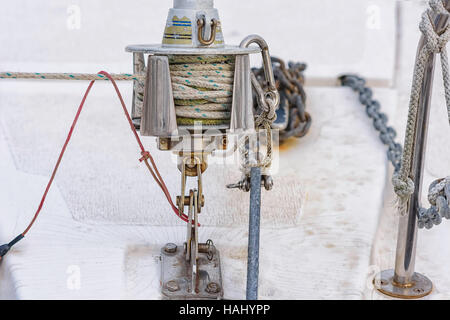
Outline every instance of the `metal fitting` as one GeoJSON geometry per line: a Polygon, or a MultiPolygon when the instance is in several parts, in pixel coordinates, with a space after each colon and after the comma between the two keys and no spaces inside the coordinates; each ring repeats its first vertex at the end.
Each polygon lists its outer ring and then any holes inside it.
{"type": "Polygon", "coordinates": [[[170,253],[171,254],[176,253],[177,249],[177,245],[172,243],[168,243],[164,248],[164,250],[166,253],[170,253]]]}
{"type": "Polygon", "coordinates": [[[168,281],[165,286],[166,287],[168,291],[173,292],[179,291],[180,289],[180,287],[177,281],[175,280],[170,280],[172,281],[168,281]]]}
{"type": "Polygon", "coordinates": [[[216,294],[220,292],[221,288],[219,284],[215,282],[209,282],[205,290],[207,293],[212,294],[216,294]]]}
{"type": "Polygon", "coordinates": [[[202,46],[208,46],[212,45],[215,41],[216,37],[217,29],[220,25],[220,21],[216,20],[217,19],[212,19],[210,25],[211,25],[211,29],[210,38],[208,39],[204,39],[206,20],[205,16],[203,16],[197,20],[198,32],[198,40],[202,46]]]}

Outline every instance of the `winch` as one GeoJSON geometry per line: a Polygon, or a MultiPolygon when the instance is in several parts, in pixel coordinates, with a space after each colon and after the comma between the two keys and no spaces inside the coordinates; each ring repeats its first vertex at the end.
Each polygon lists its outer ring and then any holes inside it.
{"type": "MultiPolygon", "coordinates": [[[[161,279],[163,295],[172,298],[220,298],[223,294],[219,251],[210,239],[205,243],[199,243],[199,216],[205,203],[203,192],[202,176],[207,167],[207,158],[217,150],[232,150],[231,144],[237,149],[247,151],[243,157],[244,176],[241,184],[250,184],[250,167],[259,168],[262,160],[258,153],[258,143],[253,147],[250,141],[254,131],[260,127],[270,131],[270,123],[275,119],[274,115],[279,99],[275,84],[268,46],[262,37],[251,35],[244,39],[239,46],[225,45],[218,11],[213,7],[213,0],[174,0],[174,6],[169,12],[161,45],[129,45],[126,50],[133,53],[134,74],[146,74],[143,81],[135,80],[132,116],[134,125],[139,128],[141,135],[157,137],[158,150],[174,152],[178,157],[178,167],[181,172],[181,192],[176,201],[180,217],[187,217],[187,233],[186,242],[180,245],[168,243],[161,251],[162,274],[161,279]],[[251,72],[249,54],[261,52],[264,60],[266,84],[262,89],[251,72]],[[261,109],[255,121],[252,97],[252,84],[259,94],[261,109]],[[197,179],[197,188],[186,191],[187,178],[197,179]],[[237,139],[230,143],[230,135],[237,139]],[[249,47],[253,42],[260,47],[249,47]]],[[[270,177],[263,175],[269,189],[270,177]]],[[[268,149],[270,149],[270,135],[268,135],[268,149]]]]}
{"type": "Polygon", "coordinates": [[[36,213],[25,231],[9,243],[0,247],[0,259],[26,235],[39,215],[81,112],[87,96],[96,80],[110,80],[115,88],[128,121],[141,151],[141,159],[165,195],[172,209],[187,225],[186,241],[180,244],[168,243],[161,250],[161,277],[162,295],[172,299],[220,299],[224,295],[219,251],[211,240],[201,243],[199,239],[200,215],[207,202],[203,193],[202,176],[208,166],[208,157],[239,154],[242,180],[227,187],[250,191],[250,203],[247,299],[257,299],[259,255],[259,240],[261,184],[269,191],[273,184],[269,171],[272,154],[272,124],[275,119],[280,97],[276,87],[268,45],[262,37],[255,35],[248,36],[237,46],[225,45],[220,19],[213,0],[175,0],[169,12],[161,44],[128,45],[125,50],[133,54],[133,74],[110,74],[103,71],[96,74],[44,73],[22,73],[6,72],[0,73],[0,78],[87,80],[91,82],[81,103],[36,213]],[[150,153],[144,148],[138,133],[142,136],[156,137],[159,150],[172,152],[178,159],[177,166],[181,174],[181,190],[174,203],[150,153]],[[132,108],[130,117],[115,80],[134,80],[132,108]],[[262,53],[264,81],[252,73],[250,66],[250,54],[262,53]],[[187,179],[196,179],[197,187],[187,191],[187,179]],[[257,100],[258,108],[254,108],[253,95],[257,100]]]}

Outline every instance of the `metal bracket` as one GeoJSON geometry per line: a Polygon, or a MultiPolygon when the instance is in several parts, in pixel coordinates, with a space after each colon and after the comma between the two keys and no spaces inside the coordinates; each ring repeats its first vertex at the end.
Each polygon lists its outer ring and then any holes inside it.
{"type": "MultiPolygon", "coordinates": [[[[197,262],[198,271],[197,278],[197,284],[193,286],[193,281],[191,271],[191,264],[186,259],[186,255],[187,243],[183,246],[178,246],[174,244],[167,244],[161,251],[161,276],[162,294],[169,299],[187,299],[191,300],[200,299],[223,299],[223,293],[222,280],[220,262],[220,255],[213,245],[214,254],[211,259],[211,254],[206,251],[198,253],[197,262]]],[[[205,244],[200,244],[200,247],[207,247],[211,245],[205,244]]]]}
{"type": "Polygon", "coordinates": [[[199,243],[198,224],[198,217],[204,202],[202,190],[202,165],[205,163],[198,157],[192,154],[181,158],[181,170],[182,174],[181,185],[181,195],[177,199],[180,215],[184,212],[184,207],[188,205],[187,239],[182,247],[169,243],[161,250],[161,276],[162,294],[168,298],[173,299],[221,299],[223,296],[222,280],[219,254],[211,240],[209,240],[205,243],[199,243]],[[198,183],[198,189],[189,190],[189,196],[185,196],[186,180],[187,176],[197,177],[198,183]]]}

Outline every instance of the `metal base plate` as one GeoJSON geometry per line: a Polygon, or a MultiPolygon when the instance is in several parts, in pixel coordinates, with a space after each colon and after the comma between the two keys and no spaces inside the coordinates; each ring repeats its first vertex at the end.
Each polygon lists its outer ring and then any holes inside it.
{"type": "Polygon", "coordinates": [[[433,289],[433,285],[431,281],[423,275],[418,273],[414,273],[413,277],[413,281],[412,285],[408,287],[404,287],[397,285],[393,282],[394,274],[394,269],[383,271],[376,275],[373,281],[375,288],[380,292],[386,295],[397,298],[406,299],[417,299],[426,296],[431,293],[433,289]]]}
{"type": "Polygon", "coordinates": [[[186,260],[184,246],[177,246],[173,245],[177,248],[174,253],[167,252],[164,247],[161,251],[161,287],[162,293],[166,298],[179,300],[212,299],[216,300],[223,298],[223,291],[219,252],[217,249],[211,261],[208,259],[206,254],[199,253],[198,265],[199,275],[198,292],[195,292],[195,288],[192,288],[191,273],[190,265],[186,260]]]}

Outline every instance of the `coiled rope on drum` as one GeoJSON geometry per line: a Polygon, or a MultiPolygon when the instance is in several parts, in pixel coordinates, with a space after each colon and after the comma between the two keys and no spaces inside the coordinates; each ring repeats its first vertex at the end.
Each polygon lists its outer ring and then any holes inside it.
{"type": "Polygon", "coordinates": [[[230,123],[234,78],[234,57],[223,55],[197,56],[174,56],[169,56],[169,63],[177,120],[178,125],[193,125],[196,121],[204,125],[217,125],[230,123]]]}

